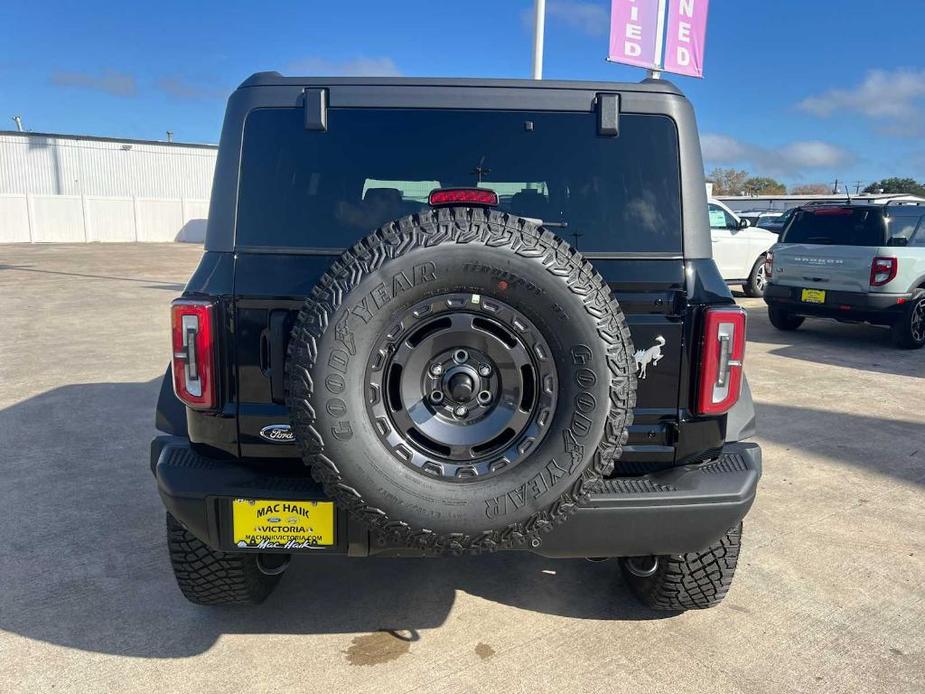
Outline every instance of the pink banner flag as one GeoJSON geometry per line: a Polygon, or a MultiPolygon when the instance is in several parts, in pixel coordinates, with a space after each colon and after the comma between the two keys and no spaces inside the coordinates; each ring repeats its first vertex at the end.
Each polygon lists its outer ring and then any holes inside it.
{"type": "Polygon", "coordinates": [[[612,0],[609,60],[640,67],[654,68],[659,56],[657,52],[657,33],[659,0],[612,0]]]}
{"type": "Polygon", "coordinates": [[[701,78],[703,75],[703,61],[709,0],[670,0],[666,30],[666,44],[664,60],[664,71],[701,78]]]}

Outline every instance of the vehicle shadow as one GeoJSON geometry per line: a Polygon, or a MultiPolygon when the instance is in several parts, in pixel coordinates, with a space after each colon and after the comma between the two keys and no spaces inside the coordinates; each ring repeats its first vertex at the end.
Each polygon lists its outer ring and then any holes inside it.
{"type": "Polygon", "coordinates": [[[763,302],[759,305],[752,300],[744,304],[749,316],[748,342],[780,345],[771,350],[771,354],[816,364],[820,363],[886,374],[891,374],[925,378],[925,353],[921,350],[903,350],[892,345],[889,328],[874,325],[840,323],[831,319],[807,318],[799,330],[787,332],[777,330],[768,321],[766,307],[763,302]]]}
{"type": "Polygon", "coordinates": [[[260,608],[200,608],[185,602],[174,583],[165,547],[164,514],[148,465],[148,443],[153,433],[153,414],[160,383],[159,378],[145,383],[98,383],[63,386],[0,410],[0,509],[0,534],[4,539],[0,555],[0,629],[34,639],[93,652],[156,658],[187,657],[208,650],[223,633],[344,633],[432,629],[443,625],[459,591],[520,609],[584,619],[641,620],[671,616],[639,608],[621,582],[616,561],[594,564],[581,560],[550,560],[520,552],[502,552],[488,556],[438,559],[351,559],[343,557],[298,558],[284,577],[277,592],[260,608]]]}
{"type": "Polygon", "coordinates": [[[760,425],[759,434],[761,439],[867,470],[908,482],[925,485],[925,422],[900,421],[891,418],[825,411],[821,409],[756,402],[756,412],[760,425]],[[884,441],[890,441],[890,446],[884,446],[884,441]]]}

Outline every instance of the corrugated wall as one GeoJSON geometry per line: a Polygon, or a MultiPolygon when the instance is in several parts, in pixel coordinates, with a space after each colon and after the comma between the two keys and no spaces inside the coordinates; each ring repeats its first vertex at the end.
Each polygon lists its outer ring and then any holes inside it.
{"type": "Polygon", "coordinates": [[[0,243],[33,242],[62,242],[203,241],[217,147],[45,134],[0,132],[0,243]]]}
{"type": "Polygon", "coordinates": [[[85,195],[112,197],[186,198],[209,199],[217,150],[213,147],[119,141],[26,133],[20,134],[0,134],[0,194],[85,195]]]}

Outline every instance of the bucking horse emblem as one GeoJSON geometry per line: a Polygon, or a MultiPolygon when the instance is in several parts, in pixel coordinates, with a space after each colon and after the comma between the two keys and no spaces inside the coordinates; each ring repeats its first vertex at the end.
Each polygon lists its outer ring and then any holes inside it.
{"type": "Polygon", "coordinates": [[[666,340],[661,336],[657,336],[655,340],[656,344],[644,350],[640,349],[635,352],[634,356],[636,364],[638,378],[643,381],[647,376],[647,368],[650,364],[654,366],[663,358],[661,348],[666,344],[666,340]]]}

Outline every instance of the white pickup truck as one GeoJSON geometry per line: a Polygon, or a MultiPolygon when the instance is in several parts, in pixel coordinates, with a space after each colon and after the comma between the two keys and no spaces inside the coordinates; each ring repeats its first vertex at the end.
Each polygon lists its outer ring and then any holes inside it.
{"type": "Polygon", "coordinates": [[[747,296],[758,297],[763,295],[766,283],[765,270],[765,260],[767,252],[778,240],[777,234],[751,225],[748,220],[742,219],[720,201],[711,198],[708,205],[713,254],[714,260],[724,280],[731,285],[740,285],[747,296]]]}

